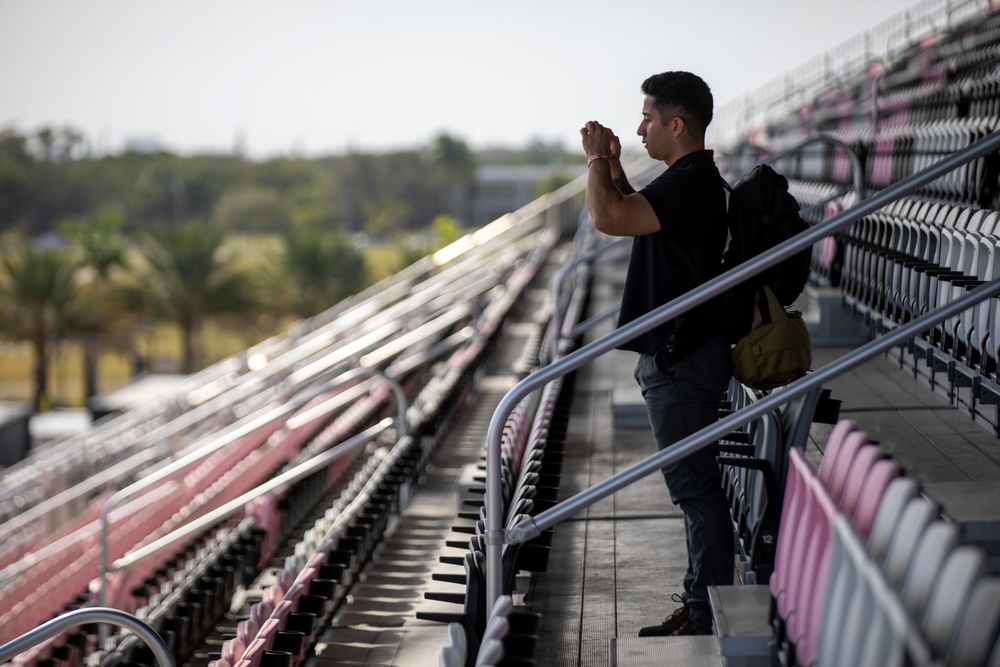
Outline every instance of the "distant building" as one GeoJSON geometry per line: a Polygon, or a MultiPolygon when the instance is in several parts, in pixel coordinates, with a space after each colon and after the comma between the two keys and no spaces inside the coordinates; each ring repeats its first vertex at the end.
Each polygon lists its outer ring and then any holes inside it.
{"type": "Polygon", "coordinates": [[[151,135],[138,135],[127,138],[124,142],[124,151],[129,152],[148,154],[155,154],[166,150],[166,147],[158,137],[151,135]]]}
{"type": "Polygon", "coordinates": [[[536,199],[535,188],[539,182],[558,174],[564,174],[570,179],[574,179],[586,172],[586,165],[551,164],[553,165],[483,165],[476,168],[475,191],[473,202],[473,226],[479,227],[495,220],[505,214],[518,209],[536,199]]]}
{"type": "Polygon", "coordinates": [[[26,404],[7,402],[0,402],[0,469],[14,465],[25,458],[31,446],[29,428],[32,411],[30,407],[26,404]]]}

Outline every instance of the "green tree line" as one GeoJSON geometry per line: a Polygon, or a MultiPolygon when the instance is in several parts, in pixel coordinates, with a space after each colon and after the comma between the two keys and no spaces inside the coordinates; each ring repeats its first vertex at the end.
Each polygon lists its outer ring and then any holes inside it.
{"type": "Polygon", "coordinates": [[[65,220],[112,209],[122,215],[125,233],[198,220],[229,231],[278,232],[308,227],[377,234],[427,228],[438,215],[445,214],[469,224],[477,158],[464,142],[442,132],[425,149],[381,154],[356,153],[313,159],[289,157],[254,161],[235,155],[178,156],[167,152],[128,151],[111,155],[93,155],[84,136],[71,128],[46,128],[27,135],[10,129],[0,131],[0,231],[17,229],[30,236],[53,231],[65,220]]]}

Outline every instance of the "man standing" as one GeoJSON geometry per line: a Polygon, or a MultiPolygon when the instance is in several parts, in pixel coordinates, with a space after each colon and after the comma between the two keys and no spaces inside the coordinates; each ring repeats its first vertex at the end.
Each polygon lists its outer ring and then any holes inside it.
{"type": "MultiPolygon", "coordinates": [[[[705,130],[713,115],[712,92],[702,79],[688,72],[667,72],[652,76],[643,83],[644,103],[638,132],[650,157],[664,162],[668,169],[638,193],[628,184],[619,162],[620,142],[611,130],[591,120],[581,130],[583,147],[589,157],[587,202],[596,229],[612,236],[634,236],[619,318],[619,326],[642,316],[718,275],[727,235],[725,191],[711,150],[705,150],[705,130]]],[[[658,449],[663,449],[717,420],[719,403],[731,377],[730,346],[698,308],[620,346],[641,355],[634,374],[643,394],[658,449]]],[[[640,629],[639,636],[711,634],[712,620],[706,586],[732,584],[734,566],[734,536],[729,507],[713,452],[705,448],[661,469],[671,497],[683,512],[688,553],[688,566],[681,595],[672,595],[681,605],[660,624],[640,629]]]]}

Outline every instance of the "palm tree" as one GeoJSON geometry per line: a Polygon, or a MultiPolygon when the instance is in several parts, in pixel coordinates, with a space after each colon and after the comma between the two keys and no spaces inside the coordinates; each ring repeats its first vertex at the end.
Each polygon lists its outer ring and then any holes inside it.
{"type": "Polygon", "coordinates": [[[367,274],[364,258],[345,235],[314,229],[298,229],[284,236],[284,251],[280,259],[276,273],[284,278],[272,282],[277,288],[278,305],[284,310],[300,318],[311,317],[325,310],[345,298],[363,289],[367,283],[367,274]]]}
{"type": "Polygon", "coordinates": [[[190,222],[178,227],[162,228],[149,232],[143,240],[142,249],[149,266],[148,282],[139,290],[153,313],[176,323],[180,329],[182,342],[182,371],[188,373],[196,371],[199,358],[196,338],[206,318],[215,315],[246,313],[255,305],[247,276],[238,269],[234,260],[225,256],[223,244],[225,234],[221,229],[196,222],[190,222]]]}
{"type": "Polygon", "coordinates": [[[27,341],[32,345],[33,359],[33,376],[32,407],[37,412],[46,410],[50,404],[48,393],[48,369],[53,346],[76,330],[89,313],[91,302],[81,295],[75,284],[77,265],[64,251],[36,249],[23,242],[10,244],[0,259],[3,270],[0,280],[0,330],[13,339],[27,341]]]}
{"type": "Polygon", "coordinates": [[[89,281],[84,289],[93,306],[88,312],[95,316],[87,322],[81,322],[82,328],[76,335],[80,339],[83,353],[84,398],[88,399],[95,395],[98,387],[99,355],[102,345],[108,337],[122,334],[122,316],[124,312],[119,292],[112,280],[112,271],[117,268],[126,268],[126,243],[121,231],[123,219],[119,212],[107,210],[81,220],[67,221],[60,226],[60,232],[72,242],[81,256],[82,265],[90,269],[89,281]]]}

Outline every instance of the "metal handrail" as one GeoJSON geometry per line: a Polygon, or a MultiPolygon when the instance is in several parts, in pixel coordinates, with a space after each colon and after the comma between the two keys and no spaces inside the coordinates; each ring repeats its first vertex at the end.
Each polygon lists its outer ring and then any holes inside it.
{"type": "Polygon", "coordinates": [[[861,202],[857,205],[776,246],[768,253],[756,257],[705,283],[696,291],[681,296],[568,355],[522,380],[503,397],[492,416],[487,433],[486,547],[487,614],[501,593],[501,571],[502,549],[508,532],[503,529],[501,463],[501,438],[506,420],[518,403],[531,392],[553,380],[563,376],[622,344],[719,295],[748,278],[811,246],[815,242],[931,182],[970,161],[1000,148],[1000,131],[994,133],[861,202]]]}
{"type": "Polygon", "coordinates": [[[878,108],[877,104],[881,89],[885,76],[884,72],[879,72],[873,77],[870,88],[871,106],[870,116],[871,122],[871,130],[874,135],[878,130],[878,108]]]}
{"type": "MultiPolygon", "coordinates": [[[[801,64],[782,75],[720,106],[716,111],[715,120],[710,128],[716,144],[728,144],[741,140],[751,129],[751,124],[766,125],[772,118],[760,111],[760,107],[777,108],[776,103],[787,102],[793,97],[803,98],[817,94],[828,83],[831,57],[836,59],[834,66],[838,71],[861,74],[872,60],[891,57],[895,49],[891,43],[899,23],[912,23],[911,30],[918,28],[920,23],[926,23],[922,17],[943,13],[944,23],[947,29],[953,29],[957,22],[974,17],[990,7],[990,0],[928,0],[902,12],[855,36],[838,46],[801,64]],[[822,61],[822,71],[816,71],[822,61]]],[[[929,33],[918,29],[910,38],[917,39],[929,33]]]]}
{"type": "Polygon", "coordinates": [[[154,484],[172,477],[227,445],[272,421],[299,409],[320,395],[361,377],[378,376],[392,387],[397,401],[398,413],[397,423],[402,436],[407,429],[407,417],[408,403],[404,390],[398,381],[386,375],[384,371],[376,368],[357,368],[342,374],[315,387],[292,400],[264,414],[250,419],[227,433],[216,437],[201,448],[123,489],[112,495],[106,502],[102,510],[100,538],[101,551],[100,558],[100,604],[107,605],[108,576],[110,571],[108,538],[111,511],[114,507],[146,490],[154,484]]]}
{"type": "Polygon", "coordinates": [[[587,319],[573,327],[567,335],[567,338],[574,339],[598,325],[606,320],[611,318],[618,314],[620,310],[620,304],[608,309],[604,312],[587,319]]]}
{"type": "Polygon", "coordinates": [[[922,331],[964,311],[986,298],[1000,294],[1000,277],[978,287],[959,298],[906,324],[895,329],[889,334],[872,341],[781,389],[726,417],[595,485],[520,523],[505,532],[508,543],[522,543],[538,536],[541,532],[619,490],[698,450],[777,407],[822,386],[826,382],[903,343],[922,331]]]}
{"type": "MultiPolygon", "coordinates": [[[[857,153],[852,146],[837,137],[824,133],[819,133],[803,140],[791,147],[780,151],[765,158],[762,162],[769,163],[779,160],[801,150],[814,143],[828,143],[838,146],[847,153],[853,168],[853,186],[858,196],[859,200],[863,197],[864,189],[863,176],[864,178],[863,166],[857,153]]],[[[762,146],[752,146],[762,153],[768,152],[762,146]]]]}
{"type": "Polygon", "coordinates": [[[175,667],[175,662],[166,643],[149,625],[130,614],[119,610],[101,607],[93,607],[74,610],[49,621],[0,647],[0,664],[5,663],[21,653],[76,626],[92,622],[107,623],[128,628],[144,641],[150,648],[160,667],[175,667]]]}
{"type": "Polygon", "coordinates": [[[296,482],[323,469],[344,455],[371,441],[387,430],[393,423],[393,419],[387,418],[342,443],[298,465],[205,515],[116,560],[110,567],[111,571],[122,570],[155,554],[183,539],[211,526],[243,509],[247,503],[271,492],[287,484],[296,482]]]}
{"type": "MultiPolygon", "coordinates": [[[[552,289],[553,311],[551,322],[553,334],[550,349],[546,351],[547,361],[551,362],[557,356],[562,335],[563,324],[560,303],[564,284],[572,271],[578,266],[602,256],[610,251],[623,248],[632,239],[625,237],[607,242],[595,248],[576,257],[560,268],[554,280],[552,289]]],[[[616,255],[607,255],[601,259],[606,260],[617,257],[616,255]]]]}

